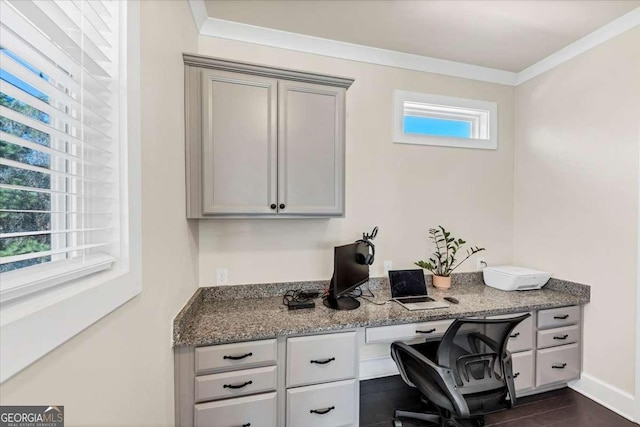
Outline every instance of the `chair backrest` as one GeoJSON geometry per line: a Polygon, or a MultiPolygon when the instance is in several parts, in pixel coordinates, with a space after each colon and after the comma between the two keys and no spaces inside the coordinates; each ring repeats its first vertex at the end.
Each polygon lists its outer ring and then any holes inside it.
{"type": "Polygon", "coordinates": [[[503,319],[456,319],[445,333],[437,349],[437,364],[452,370],[459,392],[464,395],[485,392],[507,387],[510,395],[514,396],[511,362],[511,357],[507,350],[507,343],[510,335],[515,327],[531,314],[527,314],[518,317],[503,319]]]}

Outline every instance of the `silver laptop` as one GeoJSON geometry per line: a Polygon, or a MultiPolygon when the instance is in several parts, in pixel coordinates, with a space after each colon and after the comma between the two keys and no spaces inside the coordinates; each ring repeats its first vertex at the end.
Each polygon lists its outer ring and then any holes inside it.
{"type": "Polygon", "coordinates": [[[448,303],[437,301],[427,295],[427,291],[423,269],[416,269],[414,270],[393,270],[389,271],[389,277],[392,299],[410,311],[443,308],[449,307],[448,303]]]}

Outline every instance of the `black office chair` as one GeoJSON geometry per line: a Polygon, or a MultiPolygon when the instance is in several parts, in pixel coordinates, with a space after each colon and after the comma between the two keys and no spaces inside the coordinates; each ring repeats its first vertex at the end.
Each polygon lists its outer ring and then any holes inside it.
{"type": "Polygon", "coordinates": [[[416,388],[420,391],[423,403],[435,408],[435,412],[412,412],[395,409],[394,414],[393,427],[401,427],[403,418],[419,420],[431,422],[443,427],[452,426],[458,427],[470,425],[484,426],[484,415],[497,409],[510,408],[515,404],[515,393],[510,352],[506,349],[509,336],[514,328],[531,314],[507,319],[473,319],[455,320],[442,337],[432,339],[420,344],[410,345],[400,342],[393,342],[391,346],[391,356],[396,363],[403,379],[409,386],[416,388]]]}

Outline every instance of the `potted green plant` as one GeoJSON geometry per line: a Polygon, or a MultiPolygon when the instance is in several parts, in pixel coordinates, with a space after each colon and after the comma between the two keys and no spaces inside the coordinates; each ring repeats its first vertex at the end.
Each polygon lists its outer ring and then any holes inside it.
{"type": "Polygon", "coordinates": [[[456,256],[466,241],[451,236],[451,233],[445,230],[444,226],[440,226],[429,230],[429,237],[434,242],[436,249],[433,253],[428,262],[424,261],[419,261],[414,264],[433,273],[433,283],[434,287],[442,289],[448,289],[451,285],[451,273],[474,254],[485,250],[485,248],[475,247],[471,246],[466,252],[466,257],[456,264],[456,256]]]}

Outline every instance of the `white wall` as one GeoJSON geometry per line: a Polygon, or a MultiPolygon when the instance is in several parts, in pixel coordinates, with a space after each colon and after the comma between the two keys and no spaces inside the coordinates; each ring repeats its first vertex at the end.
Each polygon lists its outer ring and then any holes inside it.
{"type": "MultiPolygon", "coordinates": [[[[441,224],[470,242],[487,248],[486,257],[492,264],[511,261],[513,238],[513,88],[505,86],[338,59],[210,37],[200,37],[200,53],[230,59],[318,72],[355,78],[355,82],[347,92],[346,185],[346,218],[326,220],[206,220],[200,222],[200,285],[215,285],[215,268],[229,268],[229,284],[280,281],[329,279],[332,272],[333,246],[351,242],[376,225],[381,228],[377,242],[377,262],[372,268],[372,276],[383,276],[382,260],[392,260],[396,268],[411,267],[412,263],[427,256],[430,248],[426,233],[429,228],[441,224]],[[499,107],[499,150],[493,151],[392,144],[392,103],[394,89],[399,89],[495,101],[499,107]]],[[[475,262],[471,259],[461,270],[475,270],[475,262]]]]}
{"type": "MultiPolygon", "coordinates": [[[[331,246],[351,241],[377,223],[379,257],[372,275],[382,275],[382,260],[390,258],[399,269],[428,254],[427,228],[441,223],[474,244],[485,246],[489,263],[516,262],[553,271],[556,276],[592,284],[592,302],[586,309],[585,344],[585,371],[625,391],[633,391],[636,247],[638,211],[638,147],[640,28],[625,34],[517,88],[349,61],[219,39],[197,37],[187,1],[143,1],[142,8],[143,265],[144,279],[142,294],[0,386],[1,404],[64,404],[68,426],[122,425],[149,426],[173,425],[173,364],[171,347],[171,321],[197,285],[213,285],[216,267],[229,267],[230,283],[324,279],[331,275],[331,246]],[[347,94],[347,218],[320,220],[212,220],[189,223],[185,220],[182,51],[353,77],[357,80],[347,94]],[[391,137],[392,90],[403,89],[499,102],[500,136],[498,151],[469,150],[392,144],[391,137]],[[514,153],[514,121],[518,127],[514,153]]],[[[471,262],[463,270],[473,270],[471,262]]]]}
{"type": "Polygon", "coordinates": [[[551,271],[557,277],[591,284],[591,303],[585,307],[584,337],[584,372],[629,394],[634,394],[636,321],[637,246],[638,232],[638,160],[640,141],[640,28],[635,28],[516,88],[516,114],[514,259],[516,263],[551,271]]]}
{"type": "Polygon", "coordinates": [[[197,276],[197,223],[188,224],[185,218],[183,96],[183,69],[181,52],[197,50],[197,35],[187,1],[141,1],[142,93],[142,185],[143,289],[140,295],[0,386],[1,404],[64,404],[67,426],[169,426],[174,424],[173,377],[173,354],[171,348],[171,321],[196,288],[197,276]]]}

